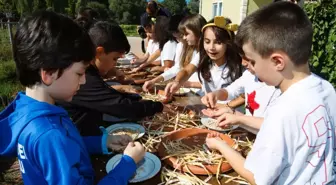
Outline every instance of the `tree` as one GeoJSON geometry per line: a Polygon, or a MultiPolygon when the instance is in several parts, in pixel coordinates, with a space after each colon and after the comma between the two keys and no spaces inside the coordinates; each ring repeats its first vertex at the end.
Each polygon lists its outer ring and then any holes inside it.
{"type": "Polygon", "coordinates": [[[190,0],[188,4],[188,8],[189,8],[191,13],[196,14],[194,13],[199,13],[199,2],[200,4],[199,0],[190,0]]]}
{"type": "Polygon", "coordinates": [[[110,4],[109,8],[113,13],[114,17],[113,15],[114,20],[120,24],[139,24],[140,22],[140,17],[143,12],[145,12],[146,0],[109,0],[110,4]]]}
{"type": "Polygon", "coordinates": [[[10,0],[0,0],[0,12],[4,13],[13,12],[15,9],[14,3],[10,0]]]}
{"type": "Polygon", "coordinates": [[[103,20],[109,20],[110,18],[110,11],[105,5],[98,2],[89,2],[87,5],[87,7],[91,8],[96,11],[99,15],[99,18],[103,20]]]}
{"type": "Polygon", "coordinates": [[[78,12],[78,10],[82,7],[86,7],[86,6],[88,2],[87,0],[77,0],[76,7],[76,12],[78,12]]]}
{"type": "Polygon", "coordinates": [[[33,0],[14,0],[13,2],[15,7],[16,7],[17,12],[22,16],[23,14],[30,13],[33,11],[33,0]]]}
{"type": "Polygon", "coordinates": [[[164,0],[162,4],[168,9],[169,9],[172,14],[176,14],[181,13],[184,11],[187,6],[186,1],[184,0],[164,0]]]}
{"type": "Polygon", "coordinates": [[[34,0],[33,5],[33,11],[40,10],[45,10],[47,7],[46,1],[44,0],[34,0]]]}

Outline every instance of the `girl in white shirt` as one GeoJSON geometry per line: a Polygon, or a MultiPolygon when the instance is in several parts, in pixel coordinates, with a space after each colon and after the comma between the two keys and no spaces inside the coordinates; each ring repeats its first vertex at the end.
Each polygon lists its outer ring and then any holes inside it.
{"type": "Polygon", "coordinates": [[[159,48],[159,44],[153,40],[154,23],[151,19],[150,17],[143,17],[142,20],[144,28],[145,31],[148,39],[148,41],[146,49],[146,53],[141,57],[140,58],[136,56],[134,57],[136,58],[131,61],[132,64],[141,64],[145,62],[153,62],[159,60],[161,60],[160,57],[161,52],[159,48]]]}
{"type": "Polygon", "coordinates": [[[182,15],[176,15],[169,18],[168,18],[164,16],[160,16],[156,18],[156,24],[155,22],[153,37],[155,43],[156,41],[159,45],[159,49],[161,50],[161,61],[147,62],[141,65],[134,71],[139,71],[145,67],[154,66],[151,70],[152,71],[156,71],[163,72],[168,69],[172,67],[174,64],[175,52],[177,44],[177,40],[175,36],[178,32],[178,26],[183,17],[182,15]]]}
{"type": "Polygon", "coordinates": [[[222,17],[216,17],[214,21],[206,25],[203,29],[203,37],[201,37],[201,44],[200,48],[202,48],[200,52],[201,60],[198,70],[199,75],[202,82],[202,89],[204,93],[207,93],[218,90],[227,86],[240,77],[242,73],[241,58],[235,46],[234,41],[234,32],[232,32],[237,30],[237,25],[233,25],[229,19],[222,17]]]}
{"type": "MultiPolygon", "coordinates": [[[[197,67],[199,63],[199,52],[198,50],[199,46],[198,42],[200,38],[201,34],[201,29],[206,23],[204,17],[199,14],[194,14],[186,17],[179,25],[179,31],[183,36],[183,40],[177,45],[175,59],[175,63],[173,67],[166,71],[162,74],[154,79],[146,82],[143,87],[144,91],[147,91],[154,86],[155,83],[165,81],[175,77],[180,70],[185,66],[189,64],[193,65],[197,67]]],[[[196,87],[194,88],[200,87],[199,82],[190,82],[190,87],[196,87]]]]}
{"type": "Polygon", "coordinates": [[[170,96],[178,90],[196,70],[199,72],[199,76],[202,83],[203,90],[207,93],[227,86],[236,79],[240,77],[242,73],[241,58],[234,44],[234,33],[237,29],[238,25],[230,23],[230,20],[222,16],[218,16],[203,27],[200,43],[200,63],[198,68],[190,64],[181,70],[178,74],[174,82],[169,83],[166,87],[165,92],[168,97],[170,96]]]}

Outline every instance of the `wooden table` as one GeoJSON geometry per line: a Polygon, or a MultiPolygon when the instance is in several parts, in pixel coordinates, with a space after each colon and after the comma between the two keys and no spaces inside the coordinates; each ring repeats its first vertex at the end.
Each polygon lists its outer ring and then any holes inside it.
{"type": "MultiPolygon", "coordinates": [[[[178,105],[181,106],[186,106],[191,107],[195,110],[200,110],[204,108],[206,108],[202,104],[200,100],[200,97],[192,93],[189,93],[185,96],[179,97],[175,96],[174,99],[173,103],[178,105]]],[[[107,156],[95,155],[97,156],[92,156],[92,163],[96,174],[97,180],[98,181],[103,178],[106,174],[105,166],[108,161],[112,156],[107,156]]],[[[156,185],[161,183],[160,174],[161,176],[161,170],[157,175],[150,179],[140,183],[133,183],[136,185],[156,185]]],[[[220,178],[221,184],[234,185],[240,184],[238,183],[233,182],[225,183],[228,179],[229,178],[220,178]]],[[[232,170],[224,174],[226,174],[232,176],[237,176],[237,173],[232,170]]],[[[208,183],[216,185],[218,184],[216,179],[212,178],[208,183]]],[[[255,137],[254,135],[250,134],[245,131],[241,131],[241,132],[245,132],[247,136],[251,139],[254,139],[255,137]]],[[[209,176],[197,176],[201,179],[205,179],[209,176]]],[[[163,162],[161,166],[166,166],[163,162]]],[[[157,155],[157,152],[153,154],[157,155]]]]}

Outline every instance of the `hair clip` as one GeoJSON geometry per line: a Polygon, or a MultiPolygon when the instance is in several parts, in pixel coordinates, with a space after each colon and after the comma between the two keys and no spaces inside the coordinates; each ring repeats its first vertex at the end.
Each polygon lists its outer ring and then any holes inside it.
{"type": "Polygon", "coordinates": [[[238,26],[237,24],[227,23],[227,21],[224,16],[216,16],[214,19],[214,23],[209,23],[204,26],[203,25],[202,32],[203,32],[205,28],[212,26],[214,26],[227,30],[231,38],[231,34],[230,31],[232,31],[233,32],[238,30],[238,26]]]}
{"type": "Polygon", "coordinates": [[[151,20],[155,25],[156,23],[156,18],[152,17],[151,20]]]}

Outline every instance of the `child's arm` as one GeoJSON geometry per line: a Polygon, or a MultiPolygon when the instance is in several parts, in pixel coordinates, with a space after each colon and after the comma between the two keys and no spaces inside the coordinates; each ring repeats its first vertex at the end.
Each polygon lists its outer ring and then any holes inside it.
{"type": "Polygon", "coordinates": [[[151,62],[156,61],[156,60],[161,54],[161,50],[159,49],[157,50],[153,53],[153,54],[148,57],[147,62],[151,62]]]}
{"type": "MultiPolygon", "coordinates": [[[[94,174],[90,161],[89,155],[85,153],[83,154],[80,152],[84,151],[78,143],[73,139],[65,136],[59,130],[52,129],[45,133],[36,140],[33,146],[30,156],[39,168],[47,184],[69,184],[88,185],[94,183],[94,174]],[[85,175],[82,174],[84,170],[85,175]]],[[[136,163],[130,156],[124,155],[117,167],[108,174],[99,184],[103,185],[107,184],[122,185],[127,184],[129,179],[133,176],[136,170],[136,163]]]]}
{"type": "Polygon", "coordinates": [[[245,93],[244,84],[247,76],[245,72],[242,76],[236,80],[227,87],[225,89],[221,89],[207,94],[203,97],[202,98],[202,103],[211,108],[215,108],[217,100],[219,100],[224,101],[228,99],[234,99],[241,95],[245,93]]]}
{"type": "Polygon", "coordinates": [[[219,151],[232,167],[238,174],[244,178],[250,183],[254,185],[255,183],[256,185],[253,174],[251,172],[244,168],[245,158],[241,156],[241,154],[236,151],[232,148],[224,141],[217,137],[209,136],[211,137],[207,137],[206,142],[207,146],[212,149],[217,150],[219,151]]]}
{"type": "Polygon", "coordinates": [[[200,82],[196,82],[186,81],[183,85],[184,87],[189,88],[196,88],[201,89],[202,88],[202,84],[200,82]]]}
{"type": "Polygon", "coordinates": [[[160,56],[161,52],[159,49],[156,51],[151,55],[149,57],[146,62],[145,62],[139,66],[140,67],[134,69],[134,71],[139,71],[148,66],[157,66],[161,65],[161,61],[157,60],[156,59],[160,56]]]}
{"type": "Polygon", "coordinates": [[[183,68],[177,75],[174,82],[168,83],[165,89],[165,92],[166,96],[170,96],[176,92],[190,77],[193,73],[197,71],[197,67],[193,64],[189,64],[183,68]]]}
{"type": "Polygon", "coordinates": [[[165,72],[163,71],[168,70],[174,65],[174,61],[170,60],[166,60],[165,59],[164,64],[163,66],[157,66],[151,69],[151,71],[156,72],[154,71],[165,72]]]}
{"type": "Polygon", "coordinates": [[[233,108],[237,108],[245,104],[245,98],[244,94],[242,94],[236,98],[232,100],[227,104],[228,106],[233,108]]]}
{"type": "Polygon", "coordinates": [[[112,88],[108,85],[98,76],[87,73],[86,76],[86,84],[82,85],[78,92],[73,98],[71,104],[74,106],[84,108],[111,115],[121,118],[125,118],[136,119],[154,115],[154,114],[163,110],[163,106],[161,102],[145,101],[140,101],[141,97],[135,94],[121,93],[112,88]],[[132,109],[134,111],[128,111],[132,109]]]}

